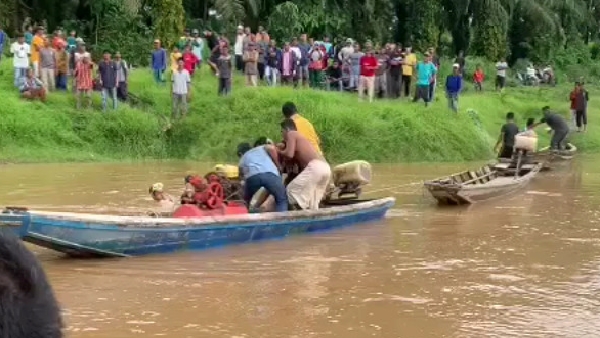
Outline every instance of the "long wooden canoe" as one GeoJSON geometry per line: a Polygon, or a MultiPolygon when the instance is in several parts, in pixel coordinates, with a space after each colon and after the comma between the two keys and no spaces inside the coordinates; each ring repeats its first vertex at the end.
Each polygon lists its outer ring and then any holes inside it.
{"type": "Polygon", "coordinates": [[[475,170],[470,170],[447,176],[424,182],[424,186],[440,205],[465,205],[480,202],[505,195],[515,191],[525,186],[542,169],[543,163],[537,163],[535,164],[527,164],[522,166],[519,173],[515,176],[515,170],[510,170],[509,164],[487,164],[475,170]]]}
{"type": "Polygon", "coordinates": [[[327,230],[360,223],[375,221],[383,218],[388,209],[396,203],[393,197],[367,201],[353,200],[341,200],[333,201],[325,208],[317,210],[297,211],[206,217],[198,219],[155,218],[147,216],[122,216],[60,212],[31,211],[8,209],[0,215],[0,226],[10,226],[25,241],[73,256],[110,257],[120,257],[167,253],[176,251],[208,248],[268,239],[282,238],[292,234],[327,230]]]}

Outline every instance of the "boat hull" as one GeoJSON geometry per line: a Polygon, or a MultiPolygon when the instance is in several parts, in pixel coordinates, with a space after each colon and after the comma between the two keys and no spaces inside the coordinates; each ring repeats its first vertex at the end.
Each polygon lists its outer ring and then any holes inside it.
{"type": "Polygon", "coordinates": [[[209,217],[205,219],[176,219],[124,216],[115,216],[84,214],[44,212],[27,212],[9,215],[5,214],[0,215],[0,224],[13,227],[16,233],[25,241],[73,256],[88,257],[121,257],[168,253],[187,250],[198,250],[254,241],[283,238],[293,234],[321,231],[362,223],[380,220],[396,201],[392,198],[377,200],[311,211],[301,211],[209,217]]]}
{"type": "Polygon", "coordinates": [[[431,195],[437,201],[439,205],[468,205],[493,199],[507,195],[520,189],[529,183],[537,174],[542,168],[544,164],[540,163],[535,165],[528,173],[522,176],[515,177],[504,172],[496,170],[494,172],[497,177],[498,173],[500,176],[486,182],[482,182],[482,178],[477,177],[473,178],[469,184],[463,184],[458,182],[454,183],[452,177],[460,176],[460,174],[456,174],[430,181],[425,182],[424,185],[431,195]]]}

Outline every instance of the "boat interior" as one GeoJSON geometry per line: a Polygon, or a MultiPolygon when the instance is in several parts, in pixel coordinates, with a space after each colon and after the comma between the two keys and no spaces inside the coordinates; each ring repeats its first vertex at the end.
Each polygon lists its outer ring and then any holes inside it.
{"type": "MultiPolygon", "coordinates": [[[[483,185],[493,181],[495,183],[507,183],[515,179],[516,163],[498,163],[491,165],[486,165],[476,170],[472,170],[466,171],[428,182],[429,184],[446,185],[450,184],[463,186],[466,185],[483,185]]],[[[519,176],[525,175],[536,168],[537,164],[523,164],[520,168],[519,176]]]]}

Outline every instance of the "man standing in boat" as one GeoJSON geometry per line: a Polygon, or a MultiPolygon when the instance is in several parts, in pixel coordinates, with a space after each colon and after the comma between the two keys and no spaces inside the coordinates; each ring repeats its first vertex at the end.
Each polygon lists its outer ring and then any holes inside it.
{"type": "Polygon", "coordinates": [[[331,168],[320,153],[309,140],[298,132],[295,122],[291,119],[286,119],[281,123],[283,137],[285,144],[285,148],[277,150],[283,157],[295,161],[302,170],[287,186],[287,195],[290,205],[299,207],[305,210],[315,210],[319,208],[319,204],[326,192],[331,175],[331,168]]]}
{"type": "Polygon", "coordinates": [[[545,106],[542,110],[543,112],[543,116],[539,123],[535,126],[545,123],[550,127],[553,134],[551,139],[550,150],[564,150],[564,143],[569,133],[569,127],[566,119],[562,116],[556,113],[551,111],[549,106],[545,106]]]}
{"type": "Polygon", "coordinates": [[[495,150],[498,154],[498,158],[506,158],[511,159],[513,155],[513,150],[515,143],[515,136],[520,132],[518,127],[514,121],[514,112],[508,112],[506,116],[506,123],[502,126],[499,138],[495,146],[495,150]],[[502,146],[502,148],[499,147],[502,146]]]}

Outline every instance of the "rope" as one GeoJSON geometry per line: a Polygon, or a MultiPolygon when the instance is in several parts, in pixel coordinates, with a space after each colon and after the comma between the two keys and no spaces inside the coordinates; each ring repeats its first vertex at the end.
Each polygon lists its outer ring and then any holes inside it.
{"type": "Polygon", "coordinates": [[[393,190],[404,187],[416,186],[422,184],[422,182],[414,182],[412,183],[404,184],[392,186],[384,188],[372,190],[367,191],[361,194],[368,194],[380,192],[393,190]]]}

